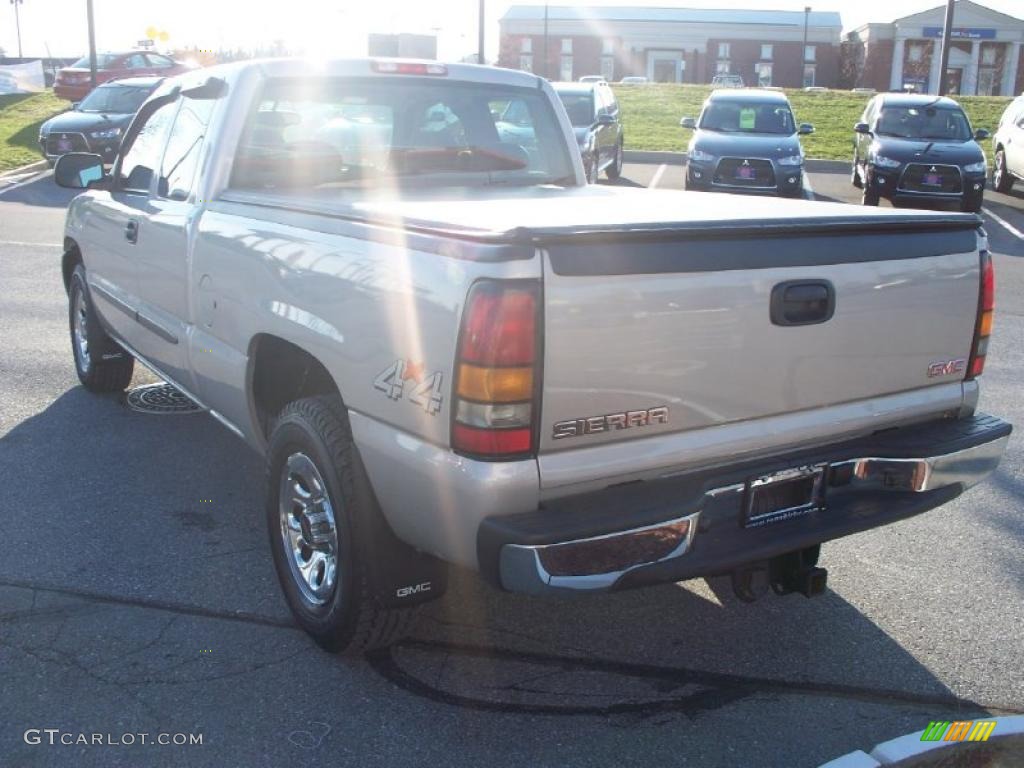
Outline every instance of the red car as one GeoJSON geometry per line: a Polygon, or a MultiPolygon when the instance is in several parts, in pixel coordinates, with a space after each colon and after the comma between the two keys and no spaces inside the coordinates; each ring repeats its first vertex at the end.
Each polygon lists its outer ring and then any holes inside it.
{"type": "MultiPolygon", "coordinates": [[[[109,53],[97,54],[96,61],[97,66],[96,81],[97,85],[113,79],[151,75],[167,77],[186,72],[189,67],[164,55],[147,51],[133,51],[122,53],[109,53]]],[[[54,85],[54,93],[57,97],[74,102],[82,100],[92,89],[89,58],[87,55],[73,64],[58,71],[54,85]]]]}

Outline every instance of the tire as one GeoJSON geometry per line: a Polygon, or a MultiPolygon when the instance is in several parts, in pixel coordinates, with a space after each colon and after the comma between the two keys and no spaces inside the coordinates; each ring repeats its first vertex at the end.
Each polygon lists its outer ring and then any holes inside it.
{"type": "Polygon", "coordinates": [[[862,188],[862,205],[869,206],[878,206],[880,201],[880,197],[877,191],[871,190],[867,185],[862,188]]]}
{"type": "Polygon", "coordinates": [[[609,180],[616,181],[621,177],[623,165],[623,141],[620,139],[616,147],[616,154],[614,162],[606,169],[606,175],[609,180]]]}
{"type": "Polygon", "coordinates": [[[863,185],[858,172],[858,159],[855,155],[853,162],[851,174],[851,183],[853,187],[860,189],[863,185]]]}
{"type": "Polygon", "coordinates": [[[383,608],[371,597],[368,559],[376,554],[357,544],[367,515],[379,514],[365,490],[369,486],[353,442],[346,412],[339,396],[319,396],[295,401],[284,407],[271,432],[267,462],[267,524],[274,565],[286,599],[298,624],[324,649],[338,653],[355,654],[392,645],[409,633],[415,621],[416,608],[383,608]],[[307,577],[299,568],[306,563],[307,577]]]}
{"type": "Polygon", "coordinates": [[[598,161],[596,155],[591,155],[589,162],[585,162],[586,175],[588,184],[597,184],[599,179],[598,161]]]}
{"type": "Polygon", "coordinates": [[[1014,183],[1014,178],[1009,172],[1006,164],[1005,153],[1003,149],[999,148],[995,154],[993,169],[993,178],[992,182],[995,190],[1001,193],[1007,193],[1011,191],[1014,183]]]}
{"type": "Polygon", "coordinates": [[[80,262],[75,268],[69,282],[69,327],[74,363],[79,380],[87,390],[98,393],[121,392],[128,386],[132,379],[134,368],[134,358],[109,337],[102,327],[91,303],[87,285],[85,268],[80,262]]]}

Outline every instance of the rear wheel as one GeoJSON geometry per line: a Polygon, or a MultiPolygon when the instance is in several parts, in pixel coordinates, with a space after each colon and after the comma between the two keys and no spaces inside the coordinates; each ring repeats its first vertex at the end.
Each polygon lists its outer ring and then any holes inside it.
{"type": "Polygon", "coordinates": [[[1005,153],[1003,149],[999,148],[995,154],[993,169],[993,186],[995,190],[1001,193],[1008,193],[1013,187],[1014,180],[1006,165],[1005,153]]]}
{"type": "Polygon", "coordinates": [[[267,524],[275,568],[287,601],[298,623],[319,645],[332,652],[358,653],[391,645],[407,634],[415,620],[415,608],[382,608],[370,594],[369,559],[377,555],[356,544],[361,520],[376,512],[362,490],[370,485],[357,475],[364,471],[359,463],[343,403],[339,397],[320,396],[295,401],[284,408],[273,429],[268,452],[267,524]]]}
{"type": "Polygon", "coordinates": [[[618,180],[621,176],[623,165],[623,142],[621,138],[616,146],[616,151],[615,158],[612,164],[607,168],[606,173],[608,179],[613,181],[618,180]]]}
{"type": "Polygon", "coordinates": [[[131,355],[113,341],[102,328],[90,301],[84,265],[78,264],[73,271],[69,284],[69,327],[76,372],[80,381],[88,390],[101,393],[123,391],[131,381],[135,362],[131,355]]]}

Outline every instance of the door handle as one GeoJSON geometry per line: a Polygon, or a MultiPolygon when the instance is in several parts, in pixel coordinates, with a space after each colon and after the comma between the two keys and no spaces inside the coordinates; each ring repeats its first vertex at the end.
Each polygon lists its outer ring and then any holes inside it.
{"type": "Polygon", "coordinates": [[[124,230],[126,239],[131,243],[136,243],[138,239],[139,227],[138,221],[134,219],[129,219],[124,230]]]}
{"type": "Polygon", "coordinates": [[[773,324],[781,326],[796,326],[823,323],[827,321],[833,316],[835,309],[835,290],[831,282],[824,280],[795,280],[777,284],[772,291],[770,305],[770,317],[773,324]]]}

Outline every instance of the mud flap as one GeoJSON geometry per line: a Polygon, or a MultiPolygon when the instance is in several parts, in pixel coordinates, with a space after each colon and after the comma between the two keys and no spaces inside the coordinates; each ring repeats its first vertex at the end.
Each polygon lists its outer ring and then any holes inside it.
{"type": "Polygon", "coordinates": [[[380,508],[360,458],[360,471],[356,473],[357,497],[371,500],[367,513],[360,516],[355,528],[356,543],[362,552],[374,553],[368,559],[367,570],[370,592],[378,604],[385,608],[408,607],[429,602],[443,596],[447,588],[448,568],[444,561],[418,550],[402,541],[394,534],[380,508]]]}

